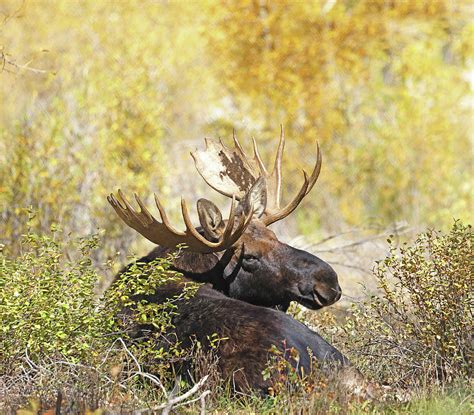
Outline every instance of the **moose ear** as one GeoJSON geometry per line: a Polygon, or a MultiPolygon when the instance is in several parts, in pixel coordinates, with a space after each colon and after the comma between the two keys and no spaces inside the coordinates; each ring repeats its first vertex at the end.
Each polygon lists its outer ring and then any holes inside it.
{"type": "Polygon", "coordinates": [[[264,177],[260,177],[252,186],[248,191],[245,199],[245,210],[249,209],[253,207],[254,212],[254,216],[258,218],[264,213],[266,207],[267,201],[266,183],[264,177]]]}
{"type": "Polygon", "coordinates": [[[197,202],[197,209],[200,223],[204,231],[206,237],[210,240],[217,241],[221,235],[223,229],[225,225],[223,220],[222,215],[219,209],[215,204],[210,201],[206,199],[199,199],[197,202]]]}

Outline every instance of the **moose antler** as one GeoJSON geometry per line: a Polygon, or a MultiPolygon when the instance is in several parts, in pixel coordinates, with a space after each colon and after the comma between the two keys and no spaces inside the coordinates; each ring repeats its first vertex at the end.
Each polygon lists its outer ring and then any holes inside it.
{"type": "Polygon", "coordinates": [[[154,194],[155,200],[160,216],[162,223],[154,218],[144,205],[140,198],[135,194],[136,201],[140,208],[140,211],[136,211],[130,204],[122,192],[118,190],[119,200],[111,193],[107,199],[121,219],[129,226],[133,228],[152,242],[164,247],[173,248],[180,244],[184,244],[189,247],[191,251],[203,253],[210,253],[225,250],[232,246],[240,237],[252,219],[253,211],[242,213],[237,226],[234,231],[234,226],[236,213],[235,198],[233,198],[229,217],[221,238],[218,242],[212,242],[203,237],[192,224],[187,207],[183,198],[181,201],[181,209],[186,228],[184,232],[176,230],[169,221],[165,211],[156,194],[154,194]]]}
{"type": "Polygon", "coordinates": [[[196,168],[207,184],[220,193],[229,197],[235,196],[239,200],[244,197],[248,190],[260,177],[264,178],[266,185],[267,203],[261,219],[266,226],[284,218],[294,211],[305,196],[310,192],[317,180],[321,170],[322,160],[319,144],[317,142],[317,160],[310,177],[303,170],[304,182],[296,196],[284,207],[280,209],[282,175],[281,168],[285,139],[283,127],[281,127],[280,140],[272,172],[268,173],[261,159],[255,139],[252,138],[254,155],[251,160],[245,153],[234,132],[233,137],[235,148],[230,150],[221,141],[217,142],[206,139],[206,149],[192,153],[196,168]]]}

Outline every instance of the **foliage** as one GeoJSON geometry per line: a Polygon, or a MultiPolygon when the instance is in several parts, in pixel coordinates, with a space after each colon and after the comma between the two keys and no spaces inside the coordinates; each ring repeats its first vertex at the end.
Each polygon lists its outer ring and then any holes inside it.
{"type": "Polygon", "coordinates": [[[162,389],[151,387],[144,389],[142,385],[160,381],[164,389],[174,380],[171,364],[188,357],[188,352],[170,337],[166,337],[166,348],[157,347],[164,336],[172,330],[171,319],[176,308],[175,301],[194,295],[197,284],[186,284],[181,293],[160,304],[152,304],[146,299],[161,286],[179,278],[178,274],[170,271],[172,257],[156,260],[141,266],[135,263],[119,277],[105,297],[100,297],[96,291],[99,278],[91,258],[92,252],[100,246],[99,234],[77,239],[63,235],[61,228],[53,226],[49,234],[39,235],[29,230],[21,239],[21,253],[17,256],[12,254],[9,246],[1,245],[0,260],[0,316],[2,323],[0,334],[0,348],[3,352],[0,367],[0,379],[5,397],[4,407],[14,408],[30,397],[36,397],[46,406],[51,405],[58,393],[70,404],[94,406],[106,402],[116,401],[125,406],[130,393],[137,398],[129,403],[136,406],[144,399],[150,402],[162,402],[162,389]],[[151,324],[156,332],[146,341],[135,341],[132,331],[140,324],[151,324]],[[125,308],[131,311],[126,321],[116,318],[125,308]],[[153,371],[155,377],[146,373],[142,366],[153,371]]]}
{"type": "MultiPolygon", "coordinates": [[[[14,52],[18,60],[29,58],[48,73],[42,74],[20,71],[17,75],[1,72],[0,94],[2,103],[0,142],[0,233],[4,242],[15,243],[21,233],[20,213],[22,207],[31,206],[42,213],[37,218],[37,228],[45,233],[52,223],[61,223],[66,232],[93,232],[99,227],[109,235],[101,250],[94,254],[103,262],[137,238],[133,232],[124,228],[110,209],[106,209],[106,195],[117,188],[129,188],[142,195],[150,194],[149,187],[159,188],[161,197],[168,194],[164,179],[167,169],[167,154],[163,151],[162,138],[165,130],[175,125],[192,110],[193,118],[199,116],[199,108],[190,107],[192,100],[184,87],[177,88],[176,83],[197,76],[187,65],[187,55],[183,50],[195,50],[185,26],[172,24],[177,14],[193,6],[171,6],[155,3],[145,10],[139,2],[129,2],[116,5],[106,2],[84,2],[75,9],[68,0],[55,2],[55,17],[52,21],[46,2],[29,3],[13,0],[2,4],[0,12],[12,16],[2,28],[2,45],[14,52]],[[181,54],[169,54],[177,47],[181,54]],[[38,56],[37,49],[49,51],[38,56]],[[189,106],[181,106],[183,100],[189,106]]],[[[205,83],[201,81],[201,97],[205,95],[205,83]]]]}
{"type": "MultiPolygon", "coordinates": [[[[257,1],[247,0],[216,5],[213,9],[217,29],[205,32],[211,40],[213,60],[231,103],[229,112],[232,122],[247,125],[273,149],[277,124],[282,123],[294,144],[289,148],[291,164],[287,190],[295,190],[300,162],[309,162],[308,153],[317,138],[321,141],[326,166],[318,188],[325,195],[314,199],[312,208],[300,213],[300,222],[312,229],[317,219],[327,228],[336,220],[358,225],[369,219],[384,222],[398,220],[442,224],[449,223],[451,216],[470,218],[469,208],[472,191],[469,167],[472,163],[468,125],[473,112],[466,98],[470,90],[468,74],[472,63],[472,11],[469,1],[376,1],[372,0],[315,2],[257,1]]],[[[227,113],[222,130],[229,134],[227,113]]]]}
{"type": "Polygon", "coordinates": [[[25,355],[34,360],[45,355],[55,355],[69,358],[73,361],[88,361],[96,357],[101,349],[101,344],[109,341],[102,336],[111,330],[112,326],[109,313],[95,301],[95,287],[98,277],[90,258],[90,252],[98,247],[98,235],[74,241],[77,255],[74,259],[65,257],[61,246],[56,237],[59,230],[52,227],[51,236],[42,236],[32,233],[25,234],[21,241],[22,255],[12,259],[4,252],[0,252],[0,297],[2,326],[0,343],[3,355],[1,374],[11,370],[25,355]]]}
{"type": "Polygon", "coordinates": [[[278,394],[287,388],[290,390],[301,389],[312,389],[310,383],[304,378],[300,378],[297,370],[299,359],[299,355],[296,349],[292,348],[287,348],[285,343],[283,345],[284,351],[280,351],[274,344],[270,350],[270,358],[265,369],[262,374],[264,380],[270,380],[271,384],[269,391],[270,395],[278,394]]]}
{"type": "MultiPolygon", "coordinates": [[[[29,397],[38,398],[31,404],[47,408],[53,405],[59,390],[63,399],[78,410],[105,405],[129,408],[163,402],[163,393],[156,383],[171,388],[170,363],[190,358],[177,344],[167,348],[157,347],[170,326],[176,300],[193,295],[196,285],[192,284],[166,304],[154,305],[145,301],[160,285],[174,282],[179,276],[170,270],[171,257],[146,264],[133,263],[117,281],[105,298],[98,298],[94,290],[98,277],[92,265],[91,252],[99,246],[98,236],[68,241],[68,254],[65,255],[59,228],[53,227],[51,235],[38,236],[30,231],[22,239],[20,256],[16,257],[3,245],[0,260],[1,306],[2,330],[0,339],[2,350],[1,381],[8,385],[6,404],[15,407],[29,397]],[[135,341],[127,336],[137,324],[153,326],[157,335],[147,342],[135,341]],[[117,312],[125,308],[132,311],[130,321],[115,319],[117,312]],[[145,367],[161,375],[150,382],[145,367]]],[[[277,353],[262,376],[272,376],[274,397],[261,399],[255,396],[235,398],[215,370],[216,360],[205,361],[206,356],[195,356],[194,366],[200,366],[200,374],[213,373],[212,396],[206,405],[212,410],[271,413],[283,407],[295,413],[303,408],[311,413],[358,413],[370,409],[374,413],[383,413],[385,408],[402,413],[440,411],[457,405],[469,414],[466,392],[455,396],[443,391],[441,397],[427,394],[426,385],[433,389],[433,377],[438,376],[440,381],[451,381],[468,375],[472,293],[472,270],[469,262],[472,246],[472,229],[456,221],[450,234],[431,231],[421,235],[411,247],[407,245],[379,263],[376,274],[382,289],[382,297],[373,299],[354,312],[345,328],[345,347],[370,377],[407,388],[412,399],[409,404],[374,402],[348,393],[338,377],[327,376],[327,372],[317,370],[302,379],[298,378],[292,366],[277,353]]],[[[341,342],[341,329],[338,337],[335,321],[324,315],[320,324],[333,326],[327,331],[332,339],[341,342]]],[[[400,396],[395,388],[389,399],[400,396]]],[[[292,359],[297,362],[298,356],[289,350],[292,359]]]]}
{"type": "Polygon", "coordinates": [[[131,190],[145,197],[155,190],[175,208],[181,191],[196,197],[196,185],[202,182],[189,163],[186,140],[201,139],[205,132],[230,138],[232,126],[247,137],[252,133],[262,141],[264,157],[273,151],[280,122],[286,127],[288,140],[285,168],[285,198],[301,183],[300,166],[309,162],[316,137],[321,141],[325,167],[316,194],[307,200],[287,226],[312,234],[317,227],[337,232],[344,223],[357,224],[372,221],[383,224],[401,219],[417,223],[446,224],[452,216],[469,219],[471,198],[469,122],[471,114],[469,74],[472,69],[472,26],[468,1],[377,1],[369,0],[324,2],[270,1],[247,1],[145,2],[82,1],[77,8],[68,0],[56,0],[53,20],[46,1],[7,0],[1,3],[0,49],[12,54],[20,66],[0,73],[0,124],[0,232],[3,242],[16,242],[22,231],[18,216],[22,207],[31,206],[42,213],[36,220],[44,233],[52,223],[60,223],[67,232],[105,230],[110,237],[95,255],[103,262],[137,238],[107,209],[105,195],[118,187],[131,190]],[[22,69],[26,64],[41,71],[22,69]]]}
{"type": "Polygon", "coordinates": [[[471,228],[456,220],[450,232],[446,234],[432,230],[420,235],[412,245],[405,245],[398,250],[392,246],[389,257],[377,264],[375,275],[380,285],[381,295],[372,298],[360,306],[356,306],[344,329],[346,346],[358,365],[364,367],[368,374],[391,385],[408,386],[448,382],[472,376],[472,339],[474,271],[472,265],[473,234],[471,228]]]}

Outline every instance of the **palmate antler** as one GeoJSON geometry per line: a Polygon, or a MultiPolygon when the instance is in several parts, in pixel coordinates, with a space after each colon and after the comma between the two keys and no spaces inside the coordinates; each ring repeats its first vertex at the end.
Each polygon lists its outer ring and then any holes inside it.
{"type": "Polygon", "coordinates": [[[181,210],[186,227],[185,231],[178,231],[169,223],[165,210],[155,194],[155,202],[161,218],[161,222],[154,218],[136,194],[135,199],[141,211],[134,209],[119,189],[117,198],[112,194],[108,195],[108,200],[123,221],[151,241],[161,246],[173,248],[180,244],[188,246],[194,252],[208,253],[226,250],[236,243],[251,221],[255,211],[265,225],[269,225],[289,215],[310,191],[316,182],[320,173],[322,160],[319,145],[317,145],[317,160],[310,177],[303,170],[304,182],[298,194],[284,207],[280,209],[282,175],[281,168],[285,139],[282,127],[278,149],[272,172],[268,173],[260,157],[256,143],[253,138],[254,157],[250,158],[246,155],[234,133],[235,149],[229,149],[221,142],[206,140],[206,149],[192,153],[198,172],[210,186],[220,193],[232,198],[232,204],[228,220],[222,232],[218,232],[217,242],[211,241],[200,234],[192,224],[185,201],[181,200],[181,210]],[[235,199],[240,200],[238,210],[235,205],[235,199]],[[237,212],[239,217],[237,226],[235,226],[237,212]],[[266,203],[260,203],[264,198],[266,203]]]}
{"type": "Polygon", "coordinates": [[[239,200],[245,196],[252,185],[261,177],[265,180],[267,201],[266,206],[261,218],[266,226],[284,218],[294,211],[305,196],[310,192],[317,180],[321,170],[322,160],[319,144],[317,144],[317,160],[310,177],[303,170],[304,182],[298,194],[284,207],[280,208],[281,194],[281,183],[282,177],[281,166],[285,140],[283,128],[281,128],[280,140],[272,172],[268,173],[261,159],[255,139],[252,139],[254,155],[251,159],[244,152],[234,132],[233,137],[235,148],[230,150],[221,141],[217,142],[206,139],[206,149],[191,153],[198,171],[208,185],[223,195],[230,197],[234,195],[239,200]]]}
{"type": "Polygon", "coordinates": [[[154,195],[156,205],[160,214],[161,222],[155,219],[143,204],[139,197],[135,194],[136,201],[140,208],[140,211],[136,211],[130,204],[122,192],[119,189],[118,194],[119,200],[111,193],[107,199],[121,219],[128,225],[152,242],[161,246],[166,247],[173,248],[180,244],[185,244],[192,252],[210,253],[225,250],[232,246],[240,237],[252,219],[253,211],[247,212],[244,211],[239,218],[239,223],[234,230],[236,211],[235,198],[233,198],[229,217],[225,228],[219,241],[217,242],[212,242],[203,237],[192,224],[186,204],[183,198],[181,201],[181,209],[186,228],[184,232],[176,230],[170,223],[164,209],[156,195],[154,195]]]}

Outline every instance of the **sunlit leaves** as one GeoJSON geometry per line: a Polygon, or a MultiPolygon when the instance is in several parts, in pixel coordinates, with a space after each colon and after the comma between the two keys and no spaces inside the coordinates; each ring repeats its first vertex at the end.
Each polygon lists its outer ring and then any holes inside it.
{"type": "Polygon", "coordinates": [[[472,364],[472,347],[473,295],[474,273],[472,262],[473,229],[456,220],[450,232],[445,234],[431,230],[419,235],[412,245],[405,245],[398,250],[390,239],[391,249],[388,257],[376,265],[375,274],[381,295],[354,307],[354,315],[348,319],[344,338],[361,366],[365,366],[373,373],[379,372],[380,379],[403,386],[416,385],[429,379],[441,382],[450,382],[460,377],[469,376],[472,364]],[[380,356],[386,367],[381,365],[373,356],[380,356]]]}
{"type": "Polygon", "coordinates": [[[303,158],[315,137],[323,142],[326,169],[322,178],[322,193],[329,194],[322,203],[318,200],[317,208],[324,224],[334,217],[334,200],[341,220],[352,223],[378,218],[387,221],[406,219],[416,222],[448,223],[452,216],[470,218],[468,188],[472,191],[471,181],[465,173],[471,161],[469,136],[466,127],[472,114],[468,99],[470,88],[466,75],[472,68],[472,50],[464,40],[472,30],[468,16],[471,10],[467,2],[396,2],[370,1],[288,2],[284,0],[267,2],[228,2],[214,9],[218,30],[207,32],[217,64],[216,68],[239,110],[232,116],[236,121],[243,115],[251,117],[265,138],[282,122],[286,127],[288,136],[301,144],[296,160],[303,158]]]}

